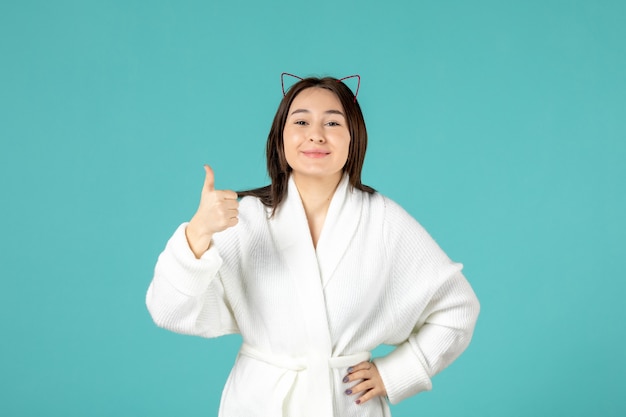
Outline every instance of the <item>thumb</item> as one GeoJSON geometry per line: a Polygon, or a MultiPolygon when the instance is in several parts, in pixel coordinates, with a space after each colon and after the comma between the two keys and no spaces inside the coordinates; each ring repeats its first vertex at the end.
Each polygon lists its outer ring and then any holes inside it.
{"type": "Polygon", "coordinates": [[[214,173],[211,167],[210,166],[205,164],[204,167],[206,174],[204,185],[204,189],[208,190],[209,191],[214,191],[215,187],[214,186],[214,173]]]}

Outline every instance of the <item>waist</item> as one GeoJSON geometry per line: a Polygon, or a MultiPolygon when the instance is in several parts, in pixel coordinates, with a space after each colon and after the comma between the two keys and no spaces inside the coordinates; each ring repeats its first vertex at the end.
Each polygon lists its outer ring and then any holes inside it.
{"type": "MultiPolygon", "coordinates": [[[[302,371],[309,368],[312,362],[319,363],[319,360],[314,360],[309,356],[292,356],[265,352],[253,347],[246,343],[243,343],[240,350],[240,354],[269,364],[281,368],[294,371],[302,371]]],[[[360,352],[355,354],[327,357],[324,361],[329,369],[347,368],[355,365],[361,362],[371,360],[371,352],[360,352]]]]}

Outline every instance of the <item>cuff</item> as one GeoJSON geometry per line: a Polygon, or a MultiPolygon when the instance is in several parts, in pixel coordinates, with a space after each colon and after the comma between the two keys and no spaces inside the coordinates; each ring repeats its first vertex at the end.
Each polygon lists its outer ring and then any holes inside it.
{"type": "Polygon", "coordinates": [[[403,400],[420,392],[431,390],[432,386],[431,380],[429,376],[409,342],[407,341],[400,345],[388,355],[384,357],[373,359],[384,383],[390,403],[396,404],[403,400]]]}

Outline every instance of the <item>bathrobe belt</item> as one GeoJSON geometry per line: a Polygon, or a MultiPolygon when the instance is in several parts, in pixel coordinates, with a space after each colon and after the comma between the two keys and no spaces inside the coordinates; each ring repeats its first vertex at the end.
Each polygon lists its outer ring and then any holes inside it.
{"type": "MultiPolygon", "coordinates": [[[[308,410],[310,415],[323,416],[333,416],[333,389],[330,369],[336,369],[345,368],[347,373],[347,368],[371,359],[371,352],[364,352],[348,355],[327,358],[321,362],[319,358],[299,357],[293,357],[263,352],[243,342],[240,350],[240,354],[286,370],[298,372],[308,370],[312,381],[308,388],[306,400],[309,404],[308,410]]],[[[292,391],[292,386],[297,382],[295,377],[290,380],[289,386],[280,390],[286,395],[292,391]]],[[[286,398],[277,398],[282,403],[286,398]]]]}

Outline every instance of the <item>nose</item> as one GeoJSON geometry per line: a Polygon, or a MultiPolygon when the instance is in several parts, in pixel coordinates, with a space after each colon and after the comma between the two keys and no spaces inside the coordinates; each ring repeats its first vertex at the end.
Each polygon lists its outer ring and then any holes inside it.
{"type": "Polygon", "coordinates": [[[323,132],[317,127],[312,127],[310,131],[309,132],[309,141],[312,142],[317,143],[321,143],[325,142],[325,138],[323,132]]]}

